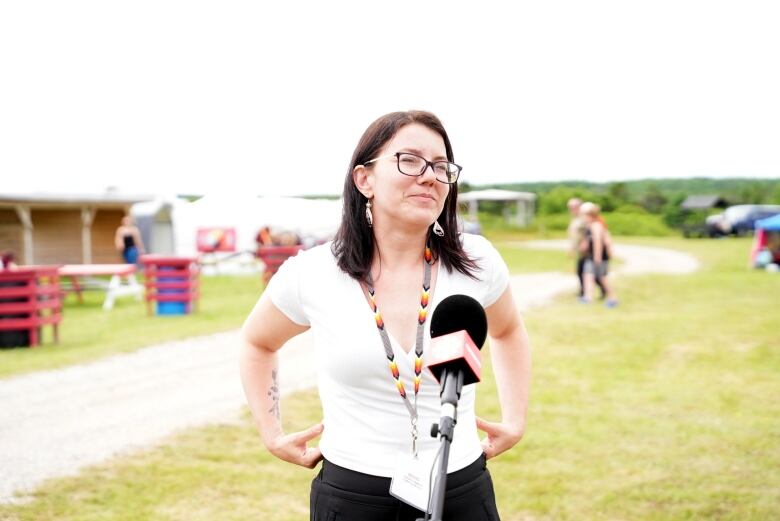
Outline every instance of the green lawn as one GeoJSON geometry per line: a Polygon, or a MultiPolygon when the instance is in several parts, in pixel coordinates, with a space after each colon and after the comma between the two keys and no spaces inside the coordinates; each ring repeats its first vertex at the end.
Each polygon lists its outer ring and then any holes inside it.
{"type": "Polygon", "coordinates": [[[535,348],[534,395],[529,420],[529,433],[521,448],[493,465],[502,478],[497,487],[506,513],[556,519],[773,519],[780,514],[780,346],[776,308],[780,302],[780,276],[745,270],[749,241],[685,241],[671,239],[640,241],[645,244],[672,246],[694,252],[702,262],[702,271],[694,275],[672,277],[652,276],[618,280],[622,306],[614,310],[582,306],[566,298],[549,308],[533,310],[526,317],[535,348]]]}
{"type": "MultiPolygon", "coordinates": [[[[780,303],[780,275],[746,270],[747,240],[695,241],[667,238],[630,241],[693,252],[703,262],[701,271],[687,276],[647,276],[616,279],[622,305],[615,309],[578,305],[570,295],[562,296],[555,304],[528,312],[525,317],[534,348],[534,383],[526,437],[515,449],[490,462],[503,520],[685,520],[690,519],[763,520],[780,518],[780,340],[776,309],[780,303]]],[[[248,416],[237,425],[222,425],[188,431],[160,446],[89,469],[74,478],[53,480],[36,492],[28,505],[0,506],[0,519],[37,520],[145,519],[156,520],[306,519],[308,510],[308,488],[313,472],[277,461],[264,452],[248,416]]],[[[302,392],[283,400],[285,428],[290,431],[310,425],[321,417],[315,392],[302,392]]],[[[498,418],[498,403],[489,368],[479,391],[478,413],[488,418],[498,418]]]]}
{"type": "Polygon", "coordinates": [[[147,316],[145,304],[128,297],[118,299],[111,311],[103,311],[101,306],[106,293],[93,291],[84,293],[84,304],[78,303],[74,295],[66,296],[63,321],[60,326],[60,344],[52,343],[51,328],[45,327],[43,345],[33,348],[0,349],[0,378],[11,375],[38,370],[50,369],[92,360],[113,354],[131,351],[156,343],[227,330],[239,327],[262,291],[263,286],[259,275],[238,277],[218,276],[201,278],[202,295],[198,311],[192,315],[172,316],[147,316]]]}
{"type": "Polygon", "coordinates": [[[571,273],[574,267],[574,260],[563,250],[552,250],[528,248],[522,246],[522,242],[514,241],[505,241],[507,242],[495,241],[494,245],[500,253],[509,266],[512,273],[546,272],[553,271],[571,273]]]}
{"type": "MultiPolygon", "coordinates": [[[[565,250],[535,248],[524,246],[524,240],[496,240],[493,244],[510,267],[510,271],[514,274],[541,272],[560,272],[574,275],[574,258],[565,250]]],[[[623,259],[617,258],[610,260],[610,270],[614,269],[623,265],[623,259]]],[[[619,238],[621,242],[629,239],[619,238]]]]}

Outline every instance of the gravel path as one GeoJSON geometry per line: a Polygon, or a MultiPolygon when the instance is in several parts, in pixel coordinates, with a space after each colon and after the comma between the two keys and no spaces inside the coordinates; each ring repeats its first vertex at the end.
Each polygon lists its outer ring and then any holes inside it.
{"type": "MultiPolygon", "coordinates": [[[[245,403],[238,375],[238,330],[148,347],[133,353],[114,356],[87,364],[0,380],[0,503],[23,501],[25,492],[32,490],[49,478],[74,475],[83,467],[104,461],[116,455],[158,443],[176,431],[208,423],[237,421],[245,403]]],[[[684,274],[698,269],[697,261],[689,255],[669,250],[636,246],[617,246],[614,254],[625,261],[619,274],[656,273],[684,274]]],[[[512,276],[512,286],[520,310],[545,304],[562,292],[575,291],[576,283],[573,275],[552,272],[512,276]]],[[[280,385],[285,394],[312,386],[315,381],[315,369],[308,333],[291,340],[281,352],[280,385]]],[[[537,241],[523,244],[528,247],[548,249],[566,248],[564,241],[537,241]]]]}

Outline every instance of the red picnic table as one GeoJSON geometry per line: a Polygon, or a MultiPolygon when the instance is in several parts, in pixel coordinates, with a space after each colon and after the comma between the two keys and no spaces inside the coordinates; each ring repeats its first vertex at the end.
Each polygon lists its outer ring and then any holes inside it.
{"type": "Polygon", "coordinates": [[[81,293],[84,289],[83,278],[88,278],[88,287],[96,287],[107,291],[103,306],[104,311],[112,309],[116,298],[122,296],[136,296],[138,301],[142,299],[143,287],[137,281],[135,276],[136,268],[134,264],[72,264],[59,267],[59,276],[69,278],[71,282],[71,290],[77,294],[79,302],[84,302],[81,293]],[[110,277],[108,283],[95,277],[110,277]]]}

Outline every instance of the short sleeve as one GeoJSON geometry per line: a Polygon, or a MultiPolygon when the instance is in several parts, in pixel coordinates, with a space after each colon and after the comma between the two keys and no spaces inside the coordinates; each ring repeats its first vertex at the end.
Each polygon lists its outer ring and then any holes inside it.
{"type": "Polygon", "coordinates": [[[491,267],[489,282],[489,288],[486,295],[485,308],[496,302],[503,294],[508,286],[510,281],[509,270],[507,265],[503,258],[494,246],[488,242],[487,245],[488,257],[491,267]]]}
{"type": "Polygon", "coordinates": [[[284,315],[297,324],[305,326],[311,325],[305,312],[301,296],[301,280],[300,273],[302,269],[303,256],[299,254],[286,260],[270,280],[265,290],[273,303],[284,315]]]}
{"type": "Polygon", "coordinates": [[[476,261],[480,268],[478,276],[480,280],[482,303],[483,307],[488,307],[497,301],[503,294],[510,282],[509,269],[499,252],[485,237],[464,234],[464,245],[470,257],[476,261]]]}

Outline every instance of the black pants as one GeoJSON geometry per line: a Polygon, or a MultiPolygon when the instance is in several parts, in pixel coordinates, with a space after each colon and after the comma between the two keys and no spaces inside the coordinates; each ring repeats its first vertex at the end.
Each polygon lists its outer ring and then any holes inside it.
{"type": "MultiPolygon", "coordinates": [[[[310,501],[310,521],[412,521],[423,518],[424,513],[389,495],[390,479],[369,475],[347,469],[323,460],[322,468],[312,482],[310,501]]],[[[486,466],[486,459],[484,455],[464,469],[448,474],[443,517],[445,521],[499,521],[492,480],[486,466]]]]}

